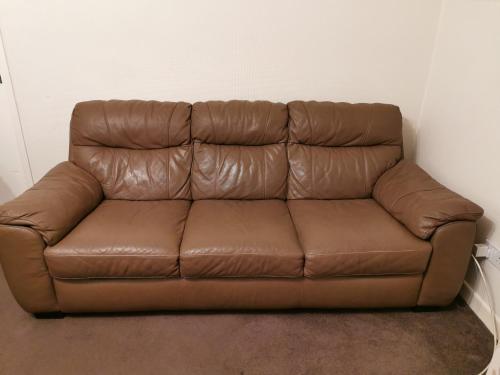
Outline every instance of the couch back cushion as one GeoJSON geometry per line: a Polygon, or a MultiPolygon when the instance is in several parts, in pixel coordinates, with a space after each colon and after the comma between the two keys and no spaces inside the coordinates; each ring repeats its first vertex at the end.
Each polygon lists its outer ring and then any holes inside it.
{"type": "Polygon", "coordinates": [[[285,104],[262,101],[235,101],[226,102],[218,101],[201,102],[193,104],[192,117],[192,135],[194,143],[194,155],[191,179],[191,188],[193,199],[285,199],[288,169],[288,163],[286,151],[288,111],[285,104]]]}
{"type": "Polygon", "coordinates": [[[402,158],[402,117],[398,107],[385,104],[352,104],[344,103],[295,101],[288,104],[289,116],[289,130],[288,157],[290,165],[290,172],[288,178],[288,199],[346,199],[367,198],[371,196],[375,182],[385,171],[395,165],[402,158]]]}
{"type": "Polygon", "coordinates": [[[130,101],[113,100],[111,101],[91,101],[78,103],[74,109],[71,121],[70,144],[70,160],[93,175],[101,183],[106,199],[145,200],[176,199],[190,199],[190,173],[192,158],[190,139],[190,123],[191,105],[186,103],[130,100],[130,101]]]}

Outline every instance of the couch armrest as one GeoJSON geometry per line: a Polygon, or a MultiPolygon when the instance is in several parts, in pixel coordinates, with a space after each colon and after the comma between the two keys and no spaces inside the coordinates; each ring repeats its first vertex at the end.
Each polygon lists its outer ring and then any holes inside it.
{"type": "Polygon", "coordinates": [[[61,239],[82,219],[99,204],[103,195],[100,183],[89,173],[70,162],[64,162],[59,164],[51,170],[37,183],[31,188],[16,198],[0,206],[0,224],[30,227],[39,233],[46,244],[53,245],[61,239]]]}
{"type": "Polygon", "coordinates": [[[417,236],[423,239],[428,239],[439,226],[454,221],[475,221],[481,217],[483,213],[482,208],[440,184],[413,162],[403,160],[383,174],[376,182],[373,193],[374,199],[380,204],[393,216],[417,236]]]}
{"type": "Polygon", "coordinates": [[[39,313],[59,311],[58,303],[52,280],[47,269],[43,253],[46,245],[38,232],[33,229],[24,226],[0,225],[0,260],[4,273],[5,278],[15,299],[24,310],[31,313],[39,313]]]}

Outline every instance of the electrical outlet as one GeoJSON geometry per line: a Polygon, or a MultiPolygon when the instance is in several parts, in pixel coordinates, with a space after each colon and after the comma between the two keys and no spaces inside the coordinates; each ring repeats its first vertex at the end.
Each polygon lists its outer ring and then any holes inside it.
{"type": "Polygon", "coordinates": [[[490,244],[487,245],[489,245],[489,249],[488,260],[489,261],[499,269],[500,269],[500,250],[499,250],[490,244]]]}
{"type": "Polygon", "coordinates": [[[488,244],[484,243],[479,243],[474,245],[474,256],[479,259],[480,258],[488,258],[489,256],[490,247],[488,244]]]}

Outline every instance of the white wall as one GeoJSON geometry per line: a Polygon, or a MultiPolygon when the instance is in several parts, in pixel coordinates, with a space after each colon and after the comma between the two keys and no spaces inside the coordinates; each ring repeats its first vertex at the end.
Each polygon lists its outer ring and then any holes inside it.
{"type": "MultiPolygon", "coordinates": [[[[500,249],[500,166],[500,1],[482,0],[445,0],[443,7],[423,110],[417,137],[417,162],[441,182],[485,208],[485,216],[479,223],[478,242],[488,238],[496,248],[500,249]]],[[[500,312],[500,271],[488,262],[482,262],[494,292],[496,311],[500,312]]],[[[475,270],[471,267],[467,279],[473,293],[468,290],[463,291],[467,298],[478,298],[486,299],[475,270]]]]}
{"type": "Polygon", "coordinates": [[[0,73],[2,82],[0,85],[0,193],[0,204],[13,198],[31,186],[32,181],[21,129],[18,114],[6,59],[3,50],[2,38],[0,29],[0,73]]]}
{"type": "Polygon", "coordinates": [[[75,102],[88,99],[129,98],[193,101],[207,99],[264,99],[284,101],[295,99],[320,99],[340,101],[381,101],[400,105],[405,118],[406,154],[412,156],[415,130],[420,111],[439,14],[441,1],[431,0],[400,0],[266,1],[262,0],[244,1],[138,1],[69,1],[65,0],[29,1],[0,0],[0,25],[3,29],[5,44],[34,178],[38,179],[53,165],[67,158],[69,117],[75,102]]]}

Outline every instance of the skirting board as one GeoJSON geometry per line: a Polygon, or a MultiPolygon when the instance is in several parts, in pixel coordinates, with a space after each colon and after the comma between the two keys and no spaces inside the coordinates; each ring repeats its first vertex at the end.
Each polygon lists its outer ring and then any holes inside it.
{"type": "MultiPolygon", "coordinates": [[[[460,293],[461,296],[471,309],[493,334],[493,325],[490,313],[490,309],[488,303],[475,290],[465,281],[460,293]]],[[[500,327],[500,318],[497,313],[495,316],[496,320],[497,327],[500,327]]]]}

